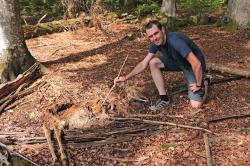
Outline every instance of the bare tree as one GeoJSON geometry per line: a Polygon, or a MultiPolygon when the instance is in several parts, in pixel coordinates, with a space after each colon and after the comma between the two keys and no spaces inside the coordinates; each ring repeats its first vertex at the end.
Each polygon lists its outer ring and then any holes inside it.
{"type": "Polygon", "coordinates": [[[245,27],[250,26],[250,1],[248,0],[229,0],[228,3],[227,13],[226,16],[236,21],[240,26],[245,27]]]}
{"type": "Polygon", "coordinates": [[[14,79],[21,73],[28,69],[36,61],[31,55],[27,48],[23,35],[21,24],[20,12],[19,7],[19,1],[13,0],[0,0],[0,5],[1,3],[0,10],[0,83],[6,82],[14,79]]]}
{"type": "Polygon", "coordinates": [[[168,17],[176,17],[176,0],[163,0],[162,3],[161,12],[163,13],[168,17]]]}

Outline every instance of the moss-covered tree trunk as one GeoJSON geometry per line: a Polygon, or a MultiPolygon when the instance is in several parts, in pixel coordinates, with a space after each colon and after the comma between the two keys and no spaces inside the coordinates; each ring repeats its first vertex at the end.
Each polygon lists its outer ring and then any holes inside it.
{"type": "Polygon", "coordinates": [[[229,0],[228,3],[227,13],[226,16],[232,19],[237,22],[240,26],[246,28],[250,26],[250,0],[229,0]]]}
{"type": "Polygon", "coordinates": [[[31,65],[35,63],[35,59],[31,55],[27,48],[23,35],[21,24],[19,5],[19,0],[0,0],[0,56],[0,84],[14,79],[20,74],[27,70],[31,65]]]}

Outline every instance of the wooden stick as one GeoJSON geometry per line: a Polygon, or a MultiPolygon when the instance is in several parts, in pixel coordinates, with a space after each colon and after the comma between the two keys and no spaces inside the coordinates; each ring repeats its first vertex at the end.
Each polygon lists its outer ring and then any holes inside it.
{"type": "Polygon", "coordinates": [[[184,116],[182,115],[171,115],[157,114],[133,114],[135,115],[131,115],[127,118],[141,117],[158,117],[162,116],[172,118],[184,118],[184,116]]]}
{"type": "Polygon", "coordinates": [[[100,156],[101,158],[111,160],[125,162],[140,162],[141,160],[130,158],[120,158],[114,157],[104,156],[100,156]]]}
{"type": "Polygon", "coordinates": [[[43,19],[48,15],[46,14],[39,19],[37,24],[40,24],[43,19]]]}
{"type": "MultiPolygon", "coordinates": [[[[107,99],[111,92],[111,90],[112,92],[116,85],[115,83],[114,83],[112,87],[109,91],[105,98],[104,99],[102,105],[106,102],[107,99]]],[[[128,58],[128,53],[121,67],[117,76],[118,77],[120,77],[121,72],[128,58]]]]}
{"type": "Polygon", "coordinates": [[[198,127],[191,126],[187,125],[178,124],[169,122],[156,121],[148,120],[137,118],[122,118],[114,117],[110,117],[111,120],[128,120],[141,121],[145,123],[153,124],[168,125],[178,127],[192,129],[199,130],[213,134],[213,132],[207,129],[202,128],[198,127]]]}
{"type": "Polygon", "coordinates": [[[207,162],[207,166],[212,166],[212,159],[210,147],[209,141],[207,133],[204,133],[203,135],[204,139],[205,147],[207,162]]]}
{"type": "Polygon", "coordinates": [[[225,120],[229,119],[244,118],[250,117],[250,114],[242,114],[244,115],[240,115],[226,116],[213,119],[207,121],[207,123],[212,123],[225,120]]]}

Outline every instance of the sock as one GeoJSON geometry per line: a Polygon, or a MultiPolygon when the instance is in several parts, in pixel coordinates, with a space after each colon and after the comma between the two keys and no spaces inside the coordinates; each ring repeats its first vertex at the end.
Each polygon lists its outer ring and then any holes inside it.
{"type": "Polygon", "coordinates": [[[165,101],[169,101],[168,97],[166,96],[168,95],[160,95],[160,99],[165,101]]]}

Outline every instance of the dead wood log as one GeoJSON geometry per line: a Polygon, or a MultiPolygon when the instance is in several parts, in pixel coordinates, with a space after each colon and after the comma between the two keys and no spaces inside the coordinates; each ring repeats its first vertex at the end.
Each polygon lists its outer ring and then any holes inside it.
{"type": "Polygon", "coordinates": [[[4,84],[0,84],[0,99],[8,95],[12,92],[18,89],[19,86],[25,83],[30,83],[32,80],[33,79],[38,77],[39,74],[39,77],[41,73],[39,72],[40,68],[38,63],[36,63],[33,65],[26,71],[22,74],[19,75],[15,80],[8,82],[4,84]]]}
{"type": "MultiPolygon", "coordinates": [[[[124,128],[120,129],[113,129],[112,131],[108,132],[102,132],[88,133],[84,134],[81,132],[77,130],[65,131],[65,134],[63,142],[64,143],[70,144],[75,143],[86,143],[104,141],[115,135],[116,136],[141,136],[141,133],[146,132],[148,134],[158,130],[165,130],[169,128],[161,128],[155,125],[153,125],[143,124],[145,125],[124,128]]],[[[8,145],[32,144],[44,143],[46,142],[46,138],[42,136],[36,137],[29,136],[35,133],[17,132],[0,132],[0,141],[8,145]]]]}
{"type": "Polygon", "coordinates": [[[225,120],[230,119],[246,118],[249,118],[250,116],[250,114],[245,114],[241,115],[237,115],[229,116],[220,117],[213,119],[207,121],[207,123],[212,123],[225,120]]]}
{"type": "Polygon", "coordinates": [[[82,27],[87,25],[90,21],[90,17],[87,16],[83,18],[78,18],[72,19],[55,21],[44,23],[39,23],[35,25],[23,25],[24,36],[26,40],[34,37],[37,37],[43,35],[50,34],[58,32],[68,31],[72,30],[76,30],[82,27]]]}
{"type": "Polygon", "coordinates": [[[46,84],[46,82],[44,81],[41,82],[37,82],[35,83],[30,87],[26,89],[22,90],[27,84],[25,83],[18,88],[14,94],[11,94],[4,98],[0,101],[0,105],[2,102],[2,105],[0,107],[0,115],[4,109],[5,111],[5,109],[13,100],[17,98],[31,93],[42,86],[46,84]]]}
{"type": "Polygon", "coordinates": [[[242,76],[248,78],[250,77],[250,70],[248,69],[243,69],[228,67],[218,64],[212,63],[207,63],[206,66],[207,64],[207,69],[210,70],[215,70],[223,73],[227,73],[235,75],[242,76]]]}
{"type": "Polygon", "coordinates": [[[207,166],[212,166],[213,165],[212,162],[212,158],[210,146],[209,139],[207,133],[204,133],[203,135],[204,139],[205,147],[207,162],[207,166]]]}
{"type": "Polygon", "coordinates": [[[213,132],[207,129],[203,128],[197,127],[186,125],[179,124],[168,122],[157,121],[149,120],[138,118],[124,118],[112,117],[109,119],[114,120],[119,120],[117,121],[123,120],[127,120],[140,121],[146,123],[152,124],[163,125],[168,125],[176,127],[185,128],[191,129],[198,130],[209,133],[214,134],[213,132]]]}
{"type": "Polygon", "coordinates": [[[2,112],[7,105],[15,99],[22,96],[26,95],[32,92],[38,88],[46,84],[47,83],[43,81],[41,82],[37,82],[32,85],[31,86],[31,87],[24,89],[27,86],[34,80],[41,75],[40,68],[38,63],[35,63],[35,64],[22,74],[19,75],[16,79],[5,84],[1,84],[0,87],[0,113],[2,112]]]}

